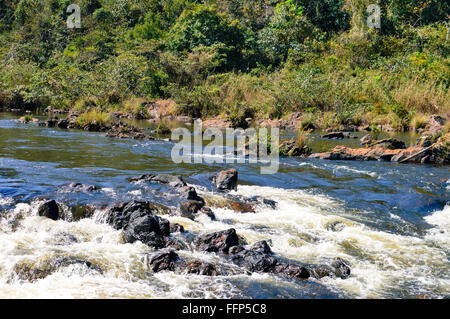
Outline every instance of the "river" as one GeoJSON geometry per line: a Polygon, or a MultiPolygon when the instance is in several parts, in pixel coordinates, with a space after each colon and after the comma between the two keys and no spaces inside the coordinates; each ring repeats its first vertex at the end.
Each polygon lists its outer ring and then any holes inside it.
{"type": "MultiPolygon", "coordinates": [[[[272,175],[260,175],[259,164],[173,164],[170,155],[173,144],[169,142],[110,139],[99,133],[40,127],[16,123],[18,115],[0,112],[0,298],[422,298],[450,298],[450,170],[448,166],[406,165],[387,162],[354,162],[285,158],[281,159],[279,173],[272,175]],[[276,210],[260,206],[255,214],[240,214],[227,209],[212,207],[217,219],[213,221],[203,217],[195,221],[177,216],[163,216],[171,222],[181,223],[190,234],[204,234],[233,227],[249,244],[261,240],[270,240],[274,254],[284,259],[314,264],[325,263],[338,256],[351,262],[352,274],[348,279],[332,278],[314,279],[301,282],[264,274],[207,277],[163,272],[154,274],[146,268],[145,254],[151,249],[139,242],[124,244],[121,233],[103,222],[104,208],[114,203],[126,200],[147,200],[171,206],[176,199],[167,199],[163,186],[128,182],[126,178],[148,173],[180,174],[203,196],[211,195],[212,191],[207,175],[232,166],[240,172],[237,194],[248,196],[259,195],[279,202],[276,210]],[[15,265],[24,261],[41,261],[53,255],[80,256],[94,260],[104,271],[100,273],[79,265],[64,267],[45,278],[32,282],[22,281],[13,275],[15,265]],[[77,204],[93,204],[98,208],[93,217],[76,222],[56,221],[37,216],[37,207],[44,197],[54,199],[68,207],[77,204]],[[65,192],[62,186],[72,182],[100,186],[100,191],[92,193],[65,192]],[[66,243],[61,234],[69,235],[77,239],[66,243]]],[[[207,261],[224,262],[220,256],[192,251],[181,251],[179,255],[207,261]]],[[[314,135],[313,149],[319,151],[335,142],[322,140],[314,135]]],[[[358,140],[349,140],[344,143],[356,145],[358,140]]]]}

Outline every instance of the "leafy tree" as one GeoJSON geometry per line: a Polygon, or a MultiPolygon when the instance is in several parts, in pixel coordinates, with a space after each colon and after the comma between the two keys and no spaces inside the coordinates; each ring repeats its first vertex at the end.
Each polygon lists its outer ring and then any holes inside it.
{"type": "Polygon", "coordinates": [[[246,64],[243,60],[246,47],[246,39],[249,37],[248,30],[244,30],[237,22],[230,22],[225,15],[221,13],[214,7],[203,5],[198,5],[192,9],[188,9],[183,12],[170,31],[168,46],[170,50],[180,52],[186,51],[191,52],[197,47],[201,46],[208,47],[220,45],[221,49],[221,54],[226,54],[226,59],[224,69],[241,68],[246,64]]]}
{"type": "Polygon", "coordinates": [[[388,5],[395,19],[399,22],[405,22],[414,25],[422,25],[440,21],[445,21],[448,17],[450,13],[450,2],[446,0],[390,0],[388,5]]]}
{"type": "Polygon", "coordinates": [[[269,60],[276,64],[282,62],[286,61],[288,54],[290,50],[298,50],[300,45],[304,42],[305,39],[314,37],[318,32],[303,14],[303,8],[295,4],[293,0],[286,0],[281,2],[276,6],[274,14],[266,27],[258,33],[260,47],[265,53],[269,60]]]}
{"type": "Polygon", "coordinates": [[[322,30],[328,32],[336,32],[346,30],[349,28],[350,24],[349,25],[350,16],[348,12],[344,10],[344,0],[298,0],[298,4],[303,7],[303,12],[311,22],[322,30]]]}

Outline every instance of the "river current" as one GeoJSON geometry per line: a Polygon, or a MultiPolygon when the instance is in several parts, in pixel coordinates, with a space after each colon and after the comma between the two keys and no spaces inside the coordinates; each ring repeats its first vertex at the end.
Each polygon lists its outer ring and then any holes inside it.
{"type": "MultiPolygon", "coordinates": [[[[0,298],[424,298],[450,298],[450,170],[449,166],[407,165],[383,162],[353,162],[286,158],[280,159],[279,173],[272,175],[261,175],[259,164],[173,164],[170,155],[174,143],[161,141],[144,141],[106,138],[104,134],[18,124],[16,115],[0,113],[0,298]],[[127,200],[146,200],[175,207],[176,198],[168,199],[164,186],[145,183],[129,183],[127,178],[150,173],[181,174],[188,183],[194,185],[202,197],[214,195],[207,176],[225,168],[236,168],[239,172],[239,185],[236,194],[247,196],[259,195],[279,203],[275,210],[262,206],[253,214],[241,214],[228,209],[212,207],[217,219],[211,222],[206,216],[195,221],[177,216],[163,216],[171,222],[182,224],[189,234],[202,234],[233,228],[250,244],[262,240],[270,240],[273,252],[281,259],[315,264],[326,263],[336,257],[344,258],[351,263],[352,274],[348,279],[328,278],[298,282],[267,274],[259,274],[210,277],[163,272],[154,274],[146,266],[146,254],[151,250],[143,243],[125,244],[121,233],[103,222],[105,209],[114,203],[127,200]],[[104,270],[100,273],[77,264],[62,267],[45,278],[32,282],[24,281],[14,275],[14,267],[24,261],[42,263],[52,256],[75,256],[92,260],[104,270]],[[44,198],[53,198],[67,207],[77,204],[94,204],[97,208],[93,217],[74,222],[50,220],[37,215],[37,208],[44,198]],[[101,190],[91,193],[75,193],[65,191],[64,185],[74,182],[98,186],[101,190]],[[67,235],[76,240],[66,241],[67,235]]],[[[221,263],[225,261],[219,256],[186,250],[179,252],[180,256],[221,263]]],[[[321,139],[316,137],[312,148],[321,149],[321,139]]]]}

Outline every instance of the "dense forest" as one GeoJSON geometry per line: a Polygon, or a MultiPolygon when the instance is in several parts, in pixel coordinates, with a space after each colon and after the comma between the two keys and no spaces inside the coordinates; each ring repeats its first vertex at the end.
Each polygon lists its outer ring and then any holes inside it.
{"type": "Polygon", "coordinates": [[[74,109],[81,113],[95,110],[99,116],[115,111],[126,111],[145,118],[147,114],[146,101],[171,100],[170,114],[203,117],[227,116],[237,124],[243,118],[275,119],[287,117],[294,112],[301,112],[304,122],[318,123],[323,127],[335,127],[345,123],[376,125],[388,125],[398,131],[424,126],[428,114],[440,114],[448,119],[450,115],[450,93],[449,26],[450,0],[212,0],[208,1],[178,0],[0,0],[0,108],[25,107],[31,109],[52,106],[63,109],[74,109]],[[66,10],[74,2],[81,8],[81,28],[68,28],[67,20],[71,13],[66,10]],[[367,9],[371,3],[377,3],[381,9],[381,28],[369,28],[367,21],[371,14],[367,9]]]}

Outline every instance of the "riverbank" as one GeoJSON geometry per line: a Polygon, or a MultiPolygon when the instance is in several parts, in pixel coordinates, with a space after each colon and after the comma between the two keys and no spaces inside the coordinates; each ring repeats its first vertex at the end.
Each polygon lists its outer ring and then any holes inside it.
{"type": "MultiPolygon", "coordinates": [[[[282,141],[279,148],[281,156],[300,157],[307,157],[331,160],[351,160],[370,161],[379,160],[405,163],[450,164],[450,135],[448,131],[448,125],[445,119],[436,115],[432,115],[427,120],[425,127],[416,133],[421,134],[416,142],[408,146],[404,142],[391,138],[377,140],[383,128],[347,126],[339,130],[328,130],[321,137],[325,139],[335,140],[358,139],[353,133],[358,132],[370,133],[359,139],[363,148],[349,147],[338,145],[329,150],[312,154],[312,150],[308,145],[308,136],[315,128],[314,126],[303,128],[301,123],[294,118],[283,125],[280,121],[256,121],[250,117],[246,119],[244,127],[276,127],[296,133],[296,137],[282,141]]],[[[167,126],[167,122],[183,123],[187,127],[192,126],[193,118],[185,116],[177,117],[160,115],[147,121],[157,127],[149,132],[124,122],[123,119],[135,119],[132,115],[120,113],[110,114],[98,113],[93,111],[79,115],[76,111],[64,112],[51,108],[47,108],[44,113],[48,115],[48,120],[41,122],[29,114],[17,119],[22,123],[30,123],[51,128],[56,127],[63,129],[78,129],[89,131],[106,133],[106,137],[170,141],[171,128],[167,126]],[[62,116],[61,120],[58,116],[62,116]]],[[[208,119],[202,122],[203,129],[213,128],[224,129],[233,127],[233,123],[227,119],[208,119]]],[[[248,146],[242,152],[245,157],[248,152],[248,146]]]]}

